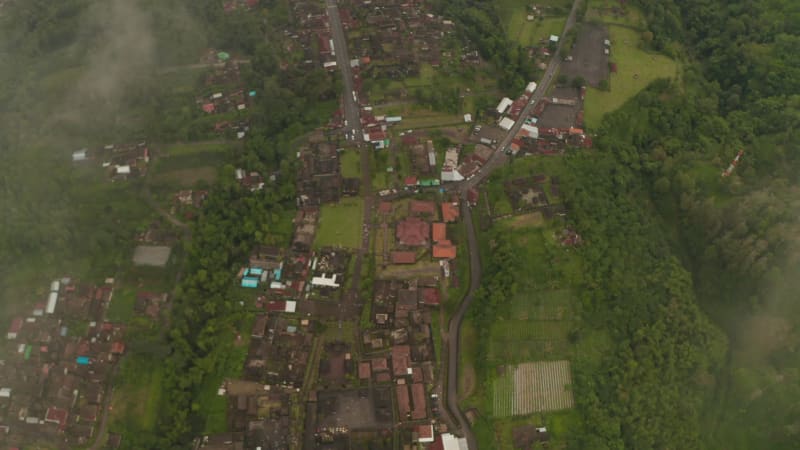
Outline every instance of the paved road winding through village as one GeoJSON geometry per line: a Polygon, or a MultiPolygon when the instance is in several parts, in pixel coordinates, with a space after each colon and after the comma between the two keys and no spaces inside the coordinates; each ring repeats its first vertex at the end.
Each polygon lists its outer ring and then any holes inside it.
{"type": "Polygon", "coordinates": [[[539,85],[520,115],[518,120],[498,146],[496,151],[491,158],[473,178],[448,186],[448,191],[456,191],[461,195],[462,215],[467,231],[470,267],[470,286],[455,315],[451,318],[448,329],[448,359],[446,401],[447,407],[458,422],[470,450],[478,450],[477,440],[464,413],[459,406],[458,391],[458,368],[460,340],[460,330],[464,316],[470,305],[480,284],[481,270],[478,244],[470,207],[467,202],[467,192],[488,177],[492,171],[506,162],[507,157],[503,152],[519,131],[534,105],[543,97],[560,65],[559,54],[564,37],[574,24],[580,0],[575,0],[563,31],[558,50],[550,62],[539,85]]]}
{"type": "MultiPolygon", "coordinates": [[[[504,152],[519,131],[534,106],[545,94],[560,65],[559,53],[566,34],[575,24],[577,11],[581,0],[575,0],[565,25],[556,55],[551,60],[536,90],[514,125],[499,144],[496,151],[489,160],[473,178],[448,185],[444,190],[458,193],[461,199],[462,215],[467,231],[470,267],[470,286],[456,313],[449,321],[447,343],[447,370],[446,409],[443,413],[448,422],[452,422],[451,415],[455,418],[471,450],[477,450],[478,444],[464,413],[459,407],[458,394],[458,365],[460,346],[460,330],[464,316],[474,298],[480,283],[481,271],[479,249],[470,206],[467,202],[467,192],[488,177],[494,169],[503,165],[508,159],[504,152]]],[[[344,90],[343,99],[346,137],[360,144],[362,136],[359,107],[355,93],[353,75],[348,55],[346,38],[335,0],[326,0],[326,4],[338,67],[341,72],[344,90]]],[[[374,201],[371,191],[370,156],[369,148],[361,148],[361,189],[365,200],[362,230],[362,244],[356,260],[352,291],[348,303],[340,309],[342,316],[352,309],[352,302],[356,299],[364,256],[369,250],[369,233],[374,201]]]]}

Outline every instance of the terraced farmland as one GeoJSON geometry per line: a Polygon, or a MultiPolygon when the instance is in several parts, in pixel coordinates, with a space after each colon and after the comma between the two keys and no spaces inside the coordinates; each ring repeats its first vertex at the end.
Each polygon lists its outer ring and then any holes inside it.
{"type": "Polygon", "coordinates": [[[561,360],[559,361],[542,361],[525,363],[515,366],[508,367],[506,373],[495,380],[494,385],[493,414],[495,418],[530,414],[536,412],[553,411],[571,408],[574,404],[572,392],[569,388],[572,382],[569,361],[561,360]]]}

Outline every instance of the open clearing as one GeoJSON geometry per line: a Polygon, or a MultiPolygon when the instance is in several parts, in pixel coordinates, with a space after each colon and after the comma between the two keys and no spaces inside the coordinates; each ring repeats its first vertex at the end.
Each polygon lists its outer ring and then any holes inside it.
{"type": "Polygon", "coordinates": [[[155,184],[166,184],[170,185],[174,184],[178,186],[187,188],[195,186],[199,182],[204,182],[211,184],[217,179],[218,171],[217,167],[201,167],[189,169],[179,169],[160,173],[155,176],[155,184]]]}
{"type": "Polygon", "coordinates": [[[508,38],[524,46],[530,46],[538,43],[539,39],[546,39],[552,34],[561,35],[571,3],[567,0],[548,0],[533,2],[522,0],[501,0],[496,3],[497,11],[506,32],[508,38]],[[540,8],[544,7],[544,15],[536,17],[532,20],[526,20],[531,11],[530,6],[534,3],[540,8]]]}
{"type": "Polygon", "coordinates": [[[543,217],[542,212],[535,212],[519,215],[513,217],[504,222],[504,224],[514,229],[530,227],[537,227],[543,225],[543,217]]]}
{"type": "Polygon", "coordinates": [[[148,266],[165,267],[168,261],[171,253],[171,248],[167,246],[160,246],[140,245],[135,248],[133,259],[133,264],[140,266],[148,266]]]}
{"type": "Polygon", "coordinates": [[[361,224],[363,213],[363,198],[344,198],[337,204],[326,204],[321,207],[320,222],[314,244],[316,248],[329,247],[359,248],[361,242],[361,224]]]}
{"type": "Polygon", "coordinates": [[[360,156],[357,150],[347,150],[341,153],[340,157],[341,175],[345,178],[360,178],[360,156]]]}
{"type": "Polygon", "coordinates": [[[678,76],[679,66],[677,62],[663,55],[647,52],[639,48],[641,38],[639,33],[631,29],[611,24],[609,28],[612,45],[611,56],[611,62],[617,64],[617,72],[610,75],[610,91],[603,91],[592,88],[588,89],[585,105],[585,124],[591,128],[597,127],[605,114],[618,108],[653,81],[660,78],[673,78],[678,76]]]}
{"type": "Polygon", "coordinates": [[[494,392],[493,413],[494,417],[505,417],[529,414],[536,412],[553,411],[571,408],[574,404],[572,392],[569,388],[572,382],[569,361],[562,360],[558,361],[543,361],[523,363],[517,366],[506,367],[506,372],[494,381],[494,392]]]}

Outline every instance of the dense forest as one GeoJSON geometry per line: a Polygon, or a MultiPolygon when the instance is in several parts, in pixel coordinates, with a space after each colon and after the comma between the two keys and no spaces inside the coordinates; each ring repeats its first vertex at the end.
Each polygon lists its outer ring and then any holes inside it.
{"type": "Polygon", "coordinates": [[[576,448],[795,448],[798,438],[797,379],[799,310],[796,302],[798,163],[800,104],[800,60],[795,49],[800,28],[800,6],[791,2],[729,2],[709,1],[638,2],[648,17],[656,48],[695,61],[679,82],[656,82],[617,112],[607,116],[597,134],[597,154],[574,154],[565,159],[570,173],[567,197],[573,220],[587,242],[581,251],[589,269],[584,279],[584,318],[588,324],[610,330],[616,345],[599,367],[576,367],[576,400],[584,423],[575,443],[576,448]],[[721,174],[741,149],[744,156],[729,177],[721,174]],[[728,334],[729,345],[707,316],[728,334]]]}

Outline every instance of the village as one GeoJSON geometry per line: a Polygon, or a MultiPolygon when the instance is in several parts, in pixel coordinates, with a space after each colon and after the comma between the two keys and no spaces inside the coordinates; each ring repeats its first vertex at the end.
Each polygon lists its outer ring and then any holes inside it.
{"type": "MultiPolygon", "coordinates": [[[[475,183],[460,191],[462,185],[487,174],[499,159],[538,155],[562,155],[569,149],[591,149],[592,137],[584,131],[584,103],[588,86],[563,80],[546,92],[532,80],[516,98],[494,97],[498,103],[476,113],[459,114],[457,123],[441,127],[407,128],[408,116],[387,113],[385,103],[408,101],[408,91],[376,95],[374,80],[406,80],[432,68],[485,64],[471,44],[457,40],[453,21],[432,13],[429,3],[343,2],[339,8],[341,23],[348,32],[354,90],[348,93],[325,126],[310,133],[292,148],[297,160],[295,179],[296,207],[290,243],[256,246],[241,265],[231,290],[247,317],[247,331],[237,333],[234,345],[247,347],[239,377],[226,377],[213,394],[224,401],[226,431],[197,435],[194,449],[331,449],[368,448],[465,449],[468,443],[444,405],[447,363],[444,359],[448,321],[466,291],[470,264],[464,210],[486,210],[479,220],[540,213],[548,220],[566,214],[560,197],[558,177],[541,174],[516,178],[502,185],[503,199],[482,192],[475,183]],[[350,96],[358,108],[360,136],[349,131],[345,110],[350,96]],[[364,178],[360,157],[367,151],[373,174],[364,178]],[[359,221],[369,207],[363,223],[337,223],[335,213],[359,221]]],[[[108,310],[123,301],[131,314],[155,326],[164,324],[170,304],[169,289],[149,289],[146,282],[110,279],[98,286],[65,277],[52,283],[46,301],[35,305],[28,316],[13,318],[7,333],[8,358],[0,368],[0,395],[4,441],[13,444],[39,439],[73,447],[92,444],[111,406],[112,382],[126,348],[126,325],[109,318],[108,310]]],[[[244,84],[241,75],[243,61],[221,49],[208,49],[202,61],[208,68],[191,107],[204,129],[232,142],[248,139],[250,107],[260,93],[244,84]]],[[[155,184],[162,218],[143,228],[134,238],[133,265],[171,274],[188,222],[200,214],[209,194],[208,183],[181,186],[155,184]]],[[[141,142],[78,149],[70,155],[75,170],[93,170],[112,182],[141,182],[147,187],[161,176],[158,169],[182,160],[157,145],[141,142]]],[[[321,1],[291,3],[297,28],[283,32],[288,50],[302,52],[303,64],[338,73],[330,16],[321,1]]],[[[245,193],[269,192],[283,173],[264,173],[237,166],[232,176],[245,193]]],[[[584,72],[568,64],[590,57],[597,66],[608,65],[609,40],[586,54],[570,56],[563,71],[578,78],[584,72]]],[[[529,54],[545,69],[561,37],[543,37],[529,54]]],[[[225,13],[255,13],[259,2],[233,0],[224,3],[225,13]]],[[[580,245],[581,237],[567,228],[559,239],[564,246],[580,245]]],[[[106,448],[118,447],[123,436],[109,433],[106,448]]],[[[535,439],[546,441],[547,430],[537,425],[535,439]]],[[[588,82],[595,85],[609,74],[601,72],[588,82]]]]}

